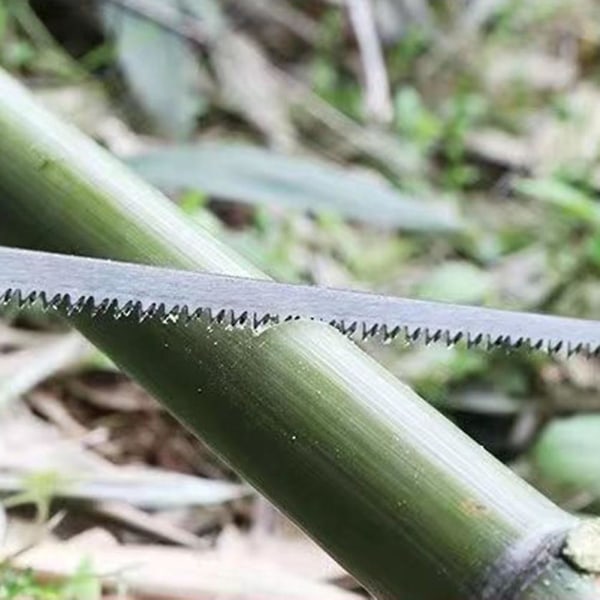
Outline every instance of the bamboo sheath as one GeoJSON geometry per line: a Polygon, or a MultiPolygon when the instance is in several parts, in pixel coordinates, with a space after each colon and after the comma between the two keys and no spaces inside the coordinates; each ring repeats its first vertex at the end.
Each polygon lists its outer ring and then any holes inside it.
{"type": "MultiPolygon", "coordinates": [[[[600,590],[592,575],[576,571],[559,555],[565,532],[578,523],[509,471],[343,336],[323,324],[298,322],[279,325],[258,335],[199,322],[186,326],[81,315],[71,319],[82,332],[144,386],[235,469],[328,550],[377,597],[386,600],[507,600],[600,599],[600,590]]],[[[166,198],[137,178],[101,148],[42,109],[16,81],[0,71],[0,242],[26,247],[240,275],[262,277],[260,272],[205,232],[190,224],[166,198]]]]}

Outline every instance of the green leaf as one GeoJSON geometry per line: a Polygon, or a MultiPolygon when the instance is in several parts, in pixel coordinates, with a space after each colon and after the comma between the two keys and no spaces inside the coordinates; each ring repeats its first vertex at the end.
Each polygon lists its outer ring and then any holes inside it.
{"type": "Polygon", "coordinates": [[[38,522],[42,523],[46,521],[49,516],[51,500],[58,490],[67,485],[68,481],[63,478],[62,475],[54,471],[43,471],[31,474],[25,477],[22,482],[22,491],[10,496],[2,502],[5,507],[15,507],[27,504],[35,504],[37,511],[37,516],[38,522]]]}
{"type": "Polygon", "coordinates": [[[395,100],[396,119],[398,127],[401,133],[413,140],[424,148],[428,148],[437,141],[442,133],[443,123],[431,112],[427,108],[424,104],[421,97],[416,89],[412,87],[403,87],[397,93],[395,100]]]}
{"type": "Polygon", "coordinates": [[[530,456],[536,484],[556,499],[563,500],[578,498],[585,503],[590,503],[595,511],[600,510],[600,415],[581,415],[573,417],[555,420],[545,429],[533,448],[530,456]]]}
{"type": "Polygon", "coordinates": [[[418,286],[418,293],[420,297],[442,301],[462,303],[476,303],[483,300],[491,288],[491,277],[483,271],[470,263],[457,261],[446,263],[433,271],[429,277],[418,286]]]}
{"type": "Polygon", "coordinates": [[[7,31],[8,23],[8,13],[7,9],[2,0],[0,0],[0,41],[1,43],[7,31]]]}
{"type": "MultiPolygon", "coordinates": [[[[107,4],[104,8],[104,18],[107,29],[114,35],[119,64],[133,95],[161,133],[171,138],[184,139],[192,133],[196,120],[206,101],[202,94],[206,76],[194,47],[179,36],[157,25],[118,6],[107,4]]],[[[167,0],[205,19],[209,31],[220,26],[220,15],[217,4],[211,0],[187,0],[185,4],[167,0]]]]}
{"type": "Polygon", "coordinates": [[[588,194],[573,185],[555,178],[542,178],[538,179],[524,179],[517,182],[516,187],[517,191],[526,196],[547,202],[560,208],[569,216],[579,221],[595,225],[600,225],[600,205],[588,194]]]}
{"type": "Polygon", "coordinates": [[[337,213],[349,219],[372,224],[382,227],[418,231],[457,230],[460,226],[460,219],[455,206],[451,201],[432,201],[405,195],[383,180],[361,176],[341,167],[325,162],[284,155],[247,145],[228,143],[202,143],[159,149],[127,160],[128,164],[149,181],[162,189],[171,191],[197,189],[210,195],[251,204],[267,204],[316,213],[324,212],[337,213]]]}
{"type": "Polygon", "coordinates": [[[60,597],[64,600],[99,600],[102,596],[102,586],[99,577],[94,574],[91,563],[85,559],[80,565],[75,573],[64,586],[60,597]]]}

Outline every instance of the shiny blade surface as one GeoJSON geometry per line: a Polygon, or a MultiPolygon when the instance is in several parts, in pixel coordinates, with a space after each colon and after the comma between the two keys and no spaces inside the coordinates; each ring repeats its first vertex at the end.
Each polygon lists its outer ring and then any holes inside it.
{"type": "Polygon", "coordinates": [[[217,320],[234,324],[249,323],[257,327],[296,318],[316,319],[333,324],[347,334],[362,338],[378,335],[385,339],[401,336],[429,341],[444,341],[449,344],[464,340],[467,344],[510,348],[527,347],[555,352],[597,354],[600,350],[600,322],[562,317],[415,300],[340,289],[291,284],[134,264],[0,247],[0,298],[4,302],[42,302],[45,306],[97,311],[110,309],[115,314],[134,311],[140,318],[195,317],[205,313],[217,320]]]}

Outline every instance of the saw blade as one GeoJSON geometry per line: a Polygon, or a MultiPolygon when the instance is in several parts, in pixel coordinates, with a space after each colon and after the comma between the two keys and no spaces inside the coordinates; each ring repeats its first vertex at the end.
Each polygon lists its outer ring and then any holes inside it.
{"type": "Polygon", "coordinates": [[[571,354],[599,355],[600,351],[600,322],[556,316],[508,311],[472,306],[415,300],[356,291],[270,281],[80,257],[0,247],[0,297],[3,303],[17,302],[21,305],[38,302],[46,308],[62,308],[68,312],[90,310],[96,314],[103,311],[119,316],[132,313],[140,319],[157,318],[166,321],[195,319],[205,314],[212,319],[232,325],[250,325],[256,328],[293,319],[305,318],[330,323],[346,334],[363,339],[375,336],[388,340],[402,335],[410,340],[441,341],[452,344],[462,341],[471,346],[518,348],[522,347],[571,354]]]}

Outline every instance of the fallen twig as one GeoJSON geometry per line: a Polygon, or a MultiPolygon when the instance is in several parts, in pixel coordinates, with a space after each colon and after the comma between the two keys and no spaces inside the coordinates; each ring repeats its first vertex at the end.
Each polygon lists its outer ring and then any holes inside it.
{"type": "Polygon", "coordinates": [[[368,116],[381,123],[389,123],[393,117],[393,108],[391,98],[390,85],[384,58],[378,34],[371,0],[346,0],[350,18],[356,37],[360,51],[365,87],[365,108],[368,116]]]}

